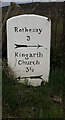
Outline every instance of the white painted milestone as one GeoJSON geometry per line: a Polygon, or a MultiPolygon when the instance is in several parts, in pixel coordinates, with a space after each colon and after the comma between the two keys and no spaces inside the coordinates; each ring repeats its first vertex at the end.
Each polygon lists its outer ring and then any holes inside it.
{"type": "Polygon", "coordinates": [[[28,15],[26,14],[24,15],[16,16],[11,18],[7,20],[7,53],[8,63],[10,67],[11,67],[14,72],[15,76],[16,76],[17,80],[26,84],[26,83],[34,86],[38,86],[40,85],[42,81],[44,81],[48,82],[49,77],[50,65],[50,47],[51,29],[51,20],[47,20],[49,19],[46,17],[41,16],[32,14],[28,15]]]}

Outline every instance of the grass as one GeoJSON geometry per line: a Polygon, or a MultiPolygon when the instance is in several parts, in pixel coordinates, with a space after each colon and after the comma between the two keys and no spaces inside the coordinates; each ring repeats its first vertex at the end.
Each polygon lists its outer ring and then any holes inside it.
{"type": "Polygon", "coordinates": [[[51,96],[58,95],[60,97],[62,97],[62,86],[63,88],[62,82],[63,76],[62,78],[63,73],[61,69],[57,69],[52,72],[51,72],[49,80],[49,84],[48,82],[45,86],[32,87],[34,86],[26,86],[21,83],[18,83],[17,80],[16,80],[12,78],[8,78],[5,73],[5,71],[3,71],[3,92],[2,90],[3,94],[3,115],[4,119],[6,116],[7,118],[9,117],[13,117],[30,118],[62,118],[63,111],[62,106],[63,108],[62,104],[55,102],[51,99],[51,96]]]}

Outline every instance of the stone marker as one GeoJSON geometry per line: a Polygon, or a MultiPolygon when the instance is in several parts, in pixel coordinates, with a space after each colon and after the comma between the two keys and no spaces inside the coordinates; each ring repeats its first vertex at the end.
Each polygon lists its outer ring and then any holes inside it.
{"type": "Polygon", "coordinates": [[[51,21],[46,17],[41,16],[32,14],[29,15],[25,14],[26,15],[22,15],[14,17],[13,17],[7,20],[7,45],[8,63],[9,65],[12,69],[13,70],[16,77],[19,81],[25,83],[25,84],[29,84],[34,86],[38,86],[40,85],[42,81],[44,81],[48,82],[50,67],[50,47],[51,29],[51,21]]]}

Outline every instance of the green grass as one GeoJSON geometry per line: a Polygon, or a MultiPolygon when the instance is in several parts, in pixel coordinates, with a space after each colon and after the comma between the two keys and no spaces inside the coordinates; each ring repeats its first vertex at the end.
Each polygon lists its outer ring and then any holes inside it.
{"type": "Polygon", "coordinates": [[[61,97],[62,97],[62,93],[63,87],[62,83],[63,79],[63,73],[61,69],[57,69],[53,71],[52,71],[50,75],[49,82],[48,84],[47,82],[45,86],[40,86],[36,87],[30,86],[29,87],[22,84],[23,83],[18,83],[17,80],[13,80],[13,78],[9,78],[6,76],[4,70],[3,73],[3,117],[14,117],[31,118],[62,118],[63,111],[62,106],[62,104],[58,103],[52,101],[51,96],[57,95],[61,97]]]}

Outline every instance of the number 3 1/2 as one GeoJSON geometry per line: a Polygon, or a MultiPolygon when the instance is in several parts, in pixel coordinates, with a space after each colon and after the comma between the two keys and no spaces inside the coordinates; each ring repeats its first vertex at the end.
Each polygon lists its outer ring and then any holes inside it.
{"type": "Polygon", "coordinates": [[[26,67],[26,72],[34,72],[34,69],[30,67],[26,67]]]}

